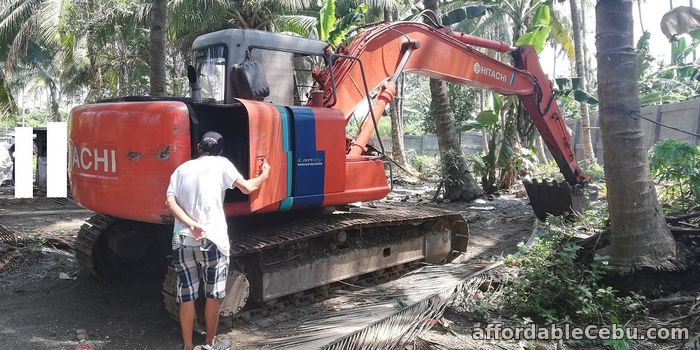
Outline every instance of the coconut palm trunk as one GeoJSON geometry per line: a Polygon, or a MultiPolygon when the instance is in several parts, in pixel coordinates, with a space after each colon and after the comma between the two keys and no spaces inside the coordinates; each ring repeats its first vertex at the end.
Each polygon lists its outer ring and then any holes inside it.
{"type": "MultiPolygon", "coordinates": [[[[391,153],[393,160],[401,166],[409,170],[409,165],[407,161],[404,142],[404,134],[402,108],[401,103],[402,105],[403,94],[400,94],[390,101],[389,109],[391,121],[392,151],[391,153]]],[[[392,12],[385,9],[383,9],[385,22],[390,22],[394,20],[398,17],[398,14],[392,12]]],[[[403,75],[399,82],[399,92],[403,89],[404,80],[403,75]]]]}
{"type": "Polygon", "coordinates": [[[632,12],[634,0],[598,0],[596,7],[596,37],[598,72],[598,93],[600,104],[600,123],[605,160],[604,167],[606,178],[611,229],[611,265],[621,272],[630,272],[645,268],[660,270],[675,270],[676,249],[674,240],[665,222],[651,177],[639,118],[632,117],[640,110],[637,86],[632,12]]]}
{"type": "MultiPolygon", "coordinates": [[[[580,12],[577,4],[578,0],[569,0],[572,23],[572,31],[576,58],[575,63],[577,76],[580,78],[581,89],[587,91],[586,77],[586,73],[584,65],[585,56],[584,55],[581,23],[579,14],[580,12]]],[[[583,151],[584,163],[587,167],[593,165],[596,161],[591,140],[590,125],[590,121],[587,104],[581,101],[579,104],[581,116],[581,139],[583,151]]]]}
{"type": "Polygon", "coordinates": [[[150,34],[150,59],[149,63],[150,91],[150,95],[155,96],[163,96],[166,92],[166,66],[165,62],[166,52],[167,12],[167,0],[153,0],[151,11],[150,34]]]}
{"type": "MultiPolygon", "coordinates": [[[[454,116],[449,103],[447,86],[446,82],[430,78],[431,100],[431,111],[435,126],[443,172],[444,188],[444,198],[451,200],[471,200],[483,193],[468,169],[467,164],[462,152],[455,124],[454,116]]],[[[434,11],[430,13],[425,16],[436,16],[426,23],[437,23],[438,9],[437,0],[423,0],[425,9],[434,11]]]]}

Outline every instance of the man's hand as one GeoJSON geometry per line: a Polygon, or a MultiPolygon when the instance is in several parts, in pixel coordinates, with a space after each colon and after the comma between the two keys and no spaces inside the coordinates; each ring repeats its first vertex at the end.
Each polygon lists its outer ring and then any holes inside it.
{"type": "Polygon", "coordinates": [[[266,178],[269,174],[269,172],[271,168],[267,160],[263,160],[261,167],[262,172],[261,175],[264,175],[266,178]]]}
{"type": "Polygon", "coordinates": [[[201,240],[206,238],[206,234],[202,227],[199,224],[195,223],[189,226],[189,227],[192,232],[197,240],[201,240]]]}
{"type": "Polygon", "coordinates": [[[266,181],[269,175],[271,168],[267,160],[263,160],[262,164],[260,166],[261,173],[257,177],[247,180],[241,177],[237,178],[233,185],[233,187],[239,188],[243,194],[249,194],[257,190],[261,187],[262,183],[266,181]]]}

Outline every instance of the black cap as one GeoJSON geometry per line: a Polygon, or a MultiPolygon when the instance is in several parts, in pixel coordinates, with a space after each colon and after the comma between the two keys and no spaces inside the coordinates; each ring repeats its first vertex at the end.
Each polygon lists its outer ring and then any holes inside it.
{"type": "Polygon", "coordinates": [[[202,152],[207,152],[213,155],[217,155],[220,154],[224,147],[224,140],[222,135],[217,132],[213,131],[208,131],[203,135],[201,140],[199,146],[202,152]]]}

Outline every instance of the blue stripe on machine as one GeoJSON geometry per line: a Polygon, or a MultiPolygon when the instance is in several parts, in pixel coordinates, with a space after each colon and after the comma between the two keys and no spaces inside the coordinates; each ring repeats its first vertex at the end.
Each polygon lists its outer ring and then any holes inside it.
{"type": "Polygon", "coordinates": [[[515,78],[515,72],[511,72],[511,75],[509,79],[509,85],[513,85],[515,78]]]}
{"type": "Polygon", "coordinates": [[[294,208],[299,207],[319,206],[323,203],[324,195],[325,152],[316,150],[316,132],[315,117],[313,112],[310,108],[302,107],[291,107],[295,138],[294,141],[295,145],[293,154],[294,162],[294,179],[292,193],[294,199],[292,205],[294,208]]]}

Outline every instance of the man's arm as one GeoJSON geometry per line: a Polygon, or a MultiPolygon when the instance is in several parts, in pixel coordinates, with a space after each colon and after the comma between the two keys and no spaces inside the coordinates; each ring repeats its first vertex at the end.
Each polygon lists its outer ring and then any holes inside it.
{"type": "Polygon", "coordinates": [[[254,178],[247,180],[241,177],[237,178],[234,183],[233,186],[241,190],[245,194],[249,194],[259,189],[263,183],[267,180],[268,176],[269,176],[270,166],[265,160],[262,165],[262,173],[258,176],[254,178]]]}
{"type": "Polygon", "coordinates": [[[189,216],[179,205],[176,200],[176,197],[171,195],[167,197],[166,203],[172,215],[178,220],[185,224],[193,233],[197,239],[201,239],[205,237],[204,233],[200,225],[189,216]]]}

